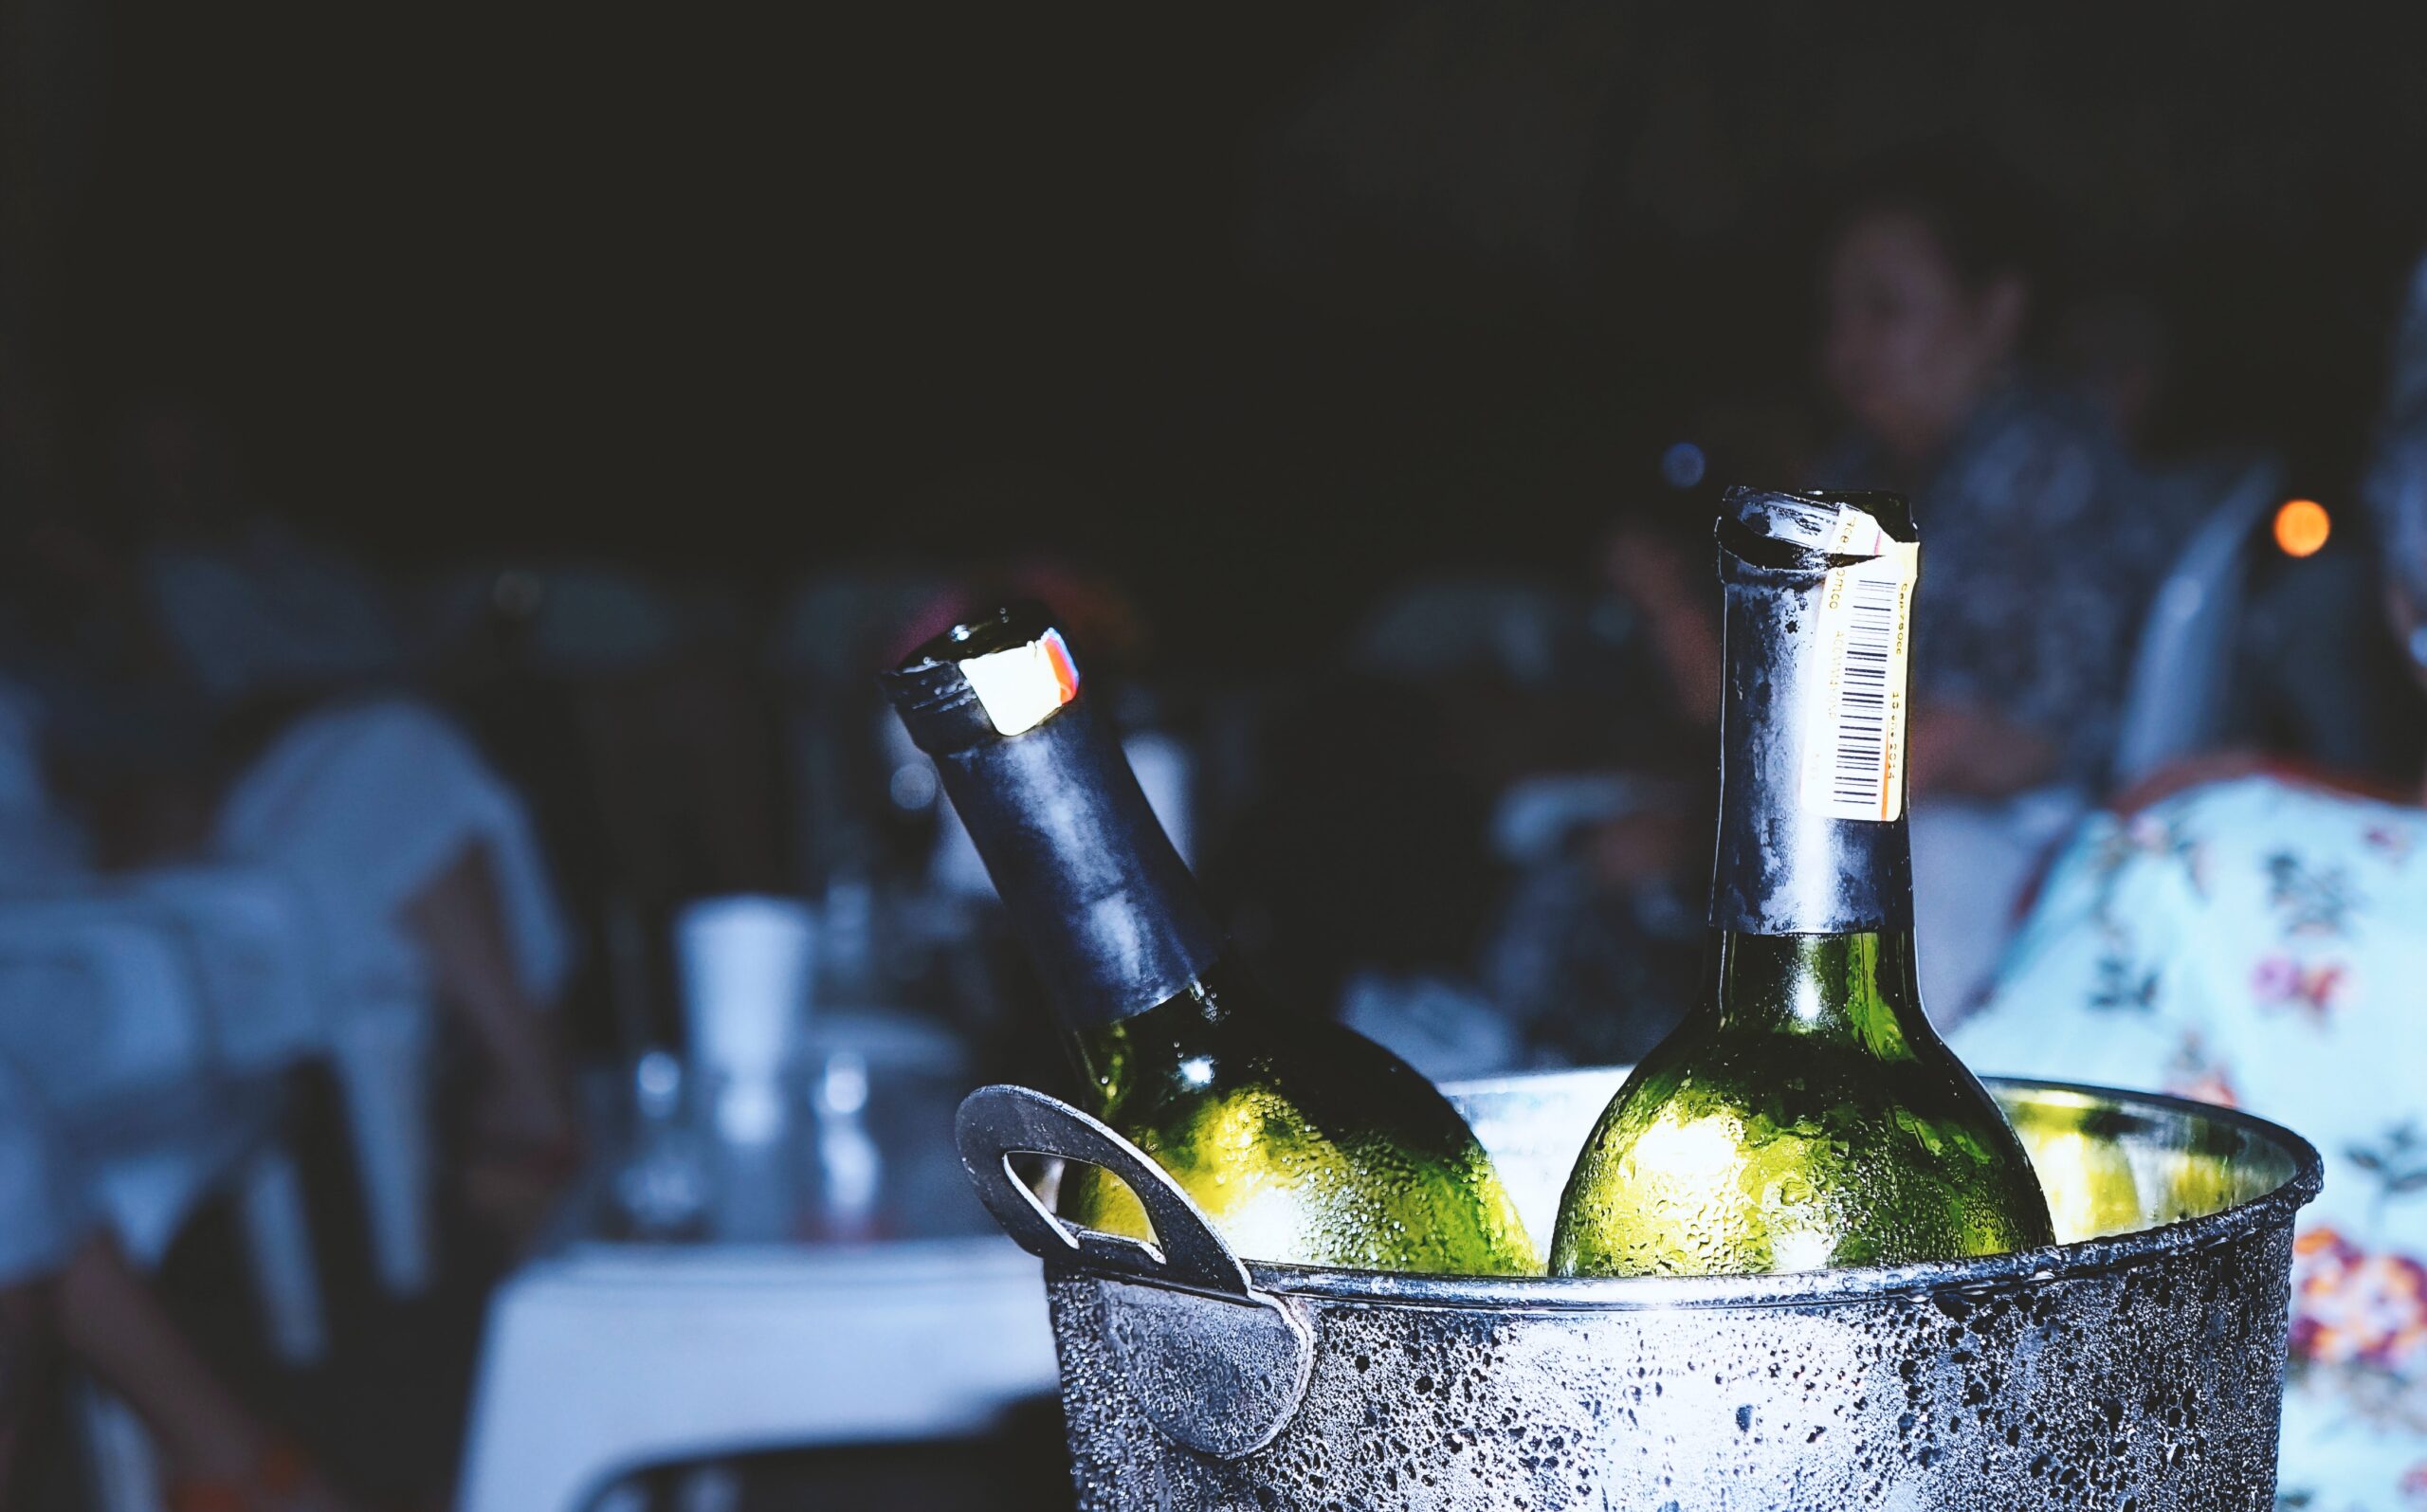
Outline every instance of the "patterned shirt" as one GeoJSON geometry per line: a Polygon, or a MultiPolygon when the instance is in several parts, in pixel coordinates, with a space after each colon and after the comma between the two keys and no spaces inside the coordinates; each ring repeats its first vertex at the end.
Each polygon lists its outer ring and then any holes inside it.
{"type": "MultiPolygon", "coordinates": [[[[2031,384],[2015,382],[1978,407],[1938,465],[1914,491],[1914,512],[1923,541],[1922,574],[1915,609],[1912,680],[1919,698],[1982,707],[2046,737],[2059,753],[2059,778],[2093,789],[2100,783],[2116,737],[2130,662],[2146,605],[2181,532],[2144,500],[2121,447],[2088,407],[2031,384]]],[[[1824,487],[1895,487],[1900,483],[1878,449],[1855,442],[1819,470],[1824,487]]]]}
{"type": "Polygon", "coordinates": [[[1977,1070],[2163,1090],[2252,1110],[2308,1137],[2326,1157],[2325,1193],[2299,1217],[2279,1506],[2315,1512],[2417,1512],[2427,1507],[2427,811],[2253,776],[2195,789],[2127,818],[2104,815],[2088,824],[2061,858],[1983,1009],[1951,1038],[1977,1070]]]}

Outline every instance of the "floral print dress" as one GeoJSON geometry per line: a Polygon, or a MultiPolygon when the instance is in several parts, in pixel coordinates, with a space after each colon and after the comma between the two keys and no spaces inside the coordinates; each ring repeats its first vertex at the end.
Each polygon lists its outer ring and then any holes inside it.
{"type": "Polygon", "coordinates": [[[2309,1138],[2327,1160],[2325,1194],[2302,1213],[2295,1248],[2290,1349],[2278,1506],[2314,1512],[2427,1512],[2427,812],[2263,776],[2197,788],[2128,817],[2094,817],[2065,850],[1983,1008],[1951,1037],[1974,1069],[2169,1091],[2251,1110],[2309,1138]]]}

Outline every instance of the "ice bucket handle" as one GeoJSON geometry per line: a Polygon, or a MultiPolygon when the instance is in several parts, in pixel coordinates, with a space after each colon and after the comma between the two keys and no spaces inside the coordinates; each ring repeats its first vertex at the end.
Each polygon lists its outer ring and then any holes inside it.
{"type": "Polygon", "coordinates": [[[1172,1177],[1108,1125],[1055,1099],[1022,1086],[998,1084],[978,1088],[960,1103],[956,1131],[961,1158],[982,1202],[1014,1241],[1039,1258],[1083,1264],[1091,1270],[1117,1273],[1159,1285],[1181,1287],[1237,1302],[1250,1301],[1251,1289],[1247,1271],[1172,1177]],[[1024,1153],[1077,1160],[1107,1170],[1130,1189],[1145,1211],[1157,1237],[1154,1244],[1077,1227],[1051,1214],[1032,1190],[1010,1172],[1008,1157],[1024,1153]]]}
{"type": "Polygon", "coordinates": [[[1245,1266],[1185,1192],[1154,1161],[1104,1123],[1047,1095],[1015,1085],[989,1085],[971,1094],[960,1105],[955,1127],[960,1157],[981,1200],[1013,1240],[1033,1255],[1100,1276],[1104,1328],[1141,1408],[1164,1434],[1184,1447],[1229,1459],[1269,1446],[1295,1414],[1306,1389],[1314,1357],[1310,1331],[1291,1303],[1255,1289],[1245,1266]],[[1154,1230],[1155,1244],[1077,1227],[1054,1215],[1010,1168],[1009,1157],[1021,1153],[1062,1157],[1100,1167],[1120,1179],[1139,1200],[1154,1230]]]}

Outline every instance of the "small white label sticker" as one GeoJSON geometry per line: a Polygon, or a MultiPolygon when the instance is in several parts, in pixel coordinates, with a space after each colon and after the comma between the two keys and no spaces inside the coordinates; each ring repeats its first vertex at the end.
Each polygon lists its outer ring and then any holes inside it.
{"type": "Polygon", "coordinates": [[[1813,633],[1824,676],[1814,678],[1802,776],[1804,806],[1835,818],[1878,822],[1897,820],[1902,810],[1907,710],[1906,697],[1912,592],[1917,578],[1918,547],[1890,538],[1866,511],[1842,509],[1833,554],[1878,553],[1870,559],[1828,572],[1813,633]]]}
{"type": "Polygon", "coordinates": [[[958,665],[994,727],[1003,736],[1018,735],[1035,727],[1076,696],[1078,681],[1075,665],[1057,630],[1049,629],[1038,641],[964,660],[958,665]]]}
{"type": "Polygon", "coordinates": [[[1832,550],[1832,542],[1843,532],[1845,508],[1795,500],[1767,499],[1758,503],[1759,519],[1746,521],[1759,527],[1762,533],[1808,549],[1832,550]]]}

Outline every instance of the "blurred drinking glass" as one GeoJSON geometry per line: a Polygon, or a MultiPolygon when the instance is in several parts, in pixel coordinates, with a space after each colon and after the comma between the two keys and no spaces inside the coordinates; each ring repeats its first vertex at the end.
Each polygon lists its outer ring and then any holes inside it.
{"type": "Polygon", "coordinates": [[[699,1136],[686,1116],[684,1068],[673,1053],[656,1048],[642,1056],[634,1067],[632,1085],[635,1118],[635,1134],[631,1157],[616,1176],[615,1198],[632,1235],[644,1240],[675,1240],[698,1237],[704,1223],[708,1200],[706,1166],[699,1136]]]}
{"type": "Polygon", "coordinates": [[[867,1120],[870,1084],[867,1060],[856,1050],[839,1049],[829,1054],[810,1087],[818,1180],[818,1228],[821,1237],[839,1242],[864,1242],[879,1236],[879,1208],[884,1168],[882,1153],[867,1120]]]}
{"type": "Polygon", "coordinates": [[[814,969],[817,929],[810,907],[795,900],[756,895],[738,895],[700,901],[684,910],[677,921],[677,945],[692,1065],[704,1075],[711,1093],[710,1126],[721,1140],[739,1145],[765,1145],[780,1139],[787,1120],[783,1083],[800,1044],[814,969]]]}

